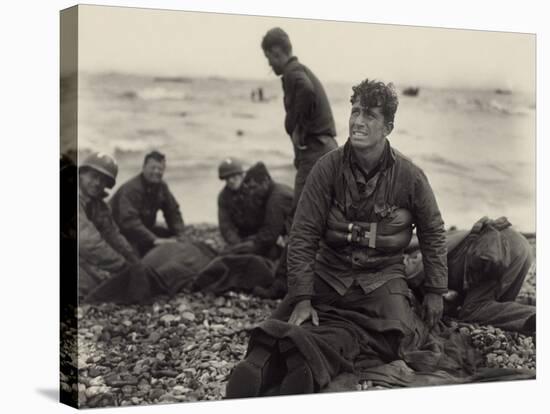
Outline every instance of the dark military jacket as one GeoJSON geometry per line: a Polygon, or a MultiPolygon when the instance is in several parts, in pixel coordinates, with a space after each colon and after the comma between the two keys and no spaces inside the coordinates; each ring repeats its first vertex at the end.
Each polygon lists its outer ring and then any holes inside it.
{"type": "Polygon", "coordinates": [[[290,187],[273,181],[263,163],[258,163],[248,171],[241,187],[238,191],[233,191],[225,187],[218,196],[218,214],[220,231],[227,244],[236,244],[243,241],[250,240],[254,242],[253,252],[262,255],[267,255],[271,249],[276,243],[279,236],[286,235],[288,231],[293,199],[293,191],[290,187]]]}
{"type": "Polygon", "coordinates": [[[332,246],[324,240],[330,209],[335,209],[350,222],[356,221],[373,223],[389,218],[399,208],[408,210],[412,215],[412,223],[416,228],[426,272],[424,283],[425,291],[443,293],[447,291],[447,277],[446,246],[444,224],[431,187],[423,171],[396,150],[386,140],[386,148],[377,169],[369,174],[364,173],[358,160],[354,158],[350,143],[327,154],[317,162],[309,176],[297,207],[290,236],[288,255],[288,288],[291,296],[310,297],[314,295],[314,274],[318,275],[342,295],[355,281],[368,293],[394,278],[405,277],[403,261],[405,245],[390,254],[370,247],[350,244],[338,247],[332,246]]]}
{"type": "Polygon", "coordinates": [[[162,211],[170,233],[176,237],[184,232],[184,224],[178,203],[164,181],[158,184],[148,183],[141,173],[121,186],[110,200],[113,216],[119,226],[122,233],[131,243],[146,249],[152,247],[157,236],[152,230],[155,225],[157,212],[162,211]]]}

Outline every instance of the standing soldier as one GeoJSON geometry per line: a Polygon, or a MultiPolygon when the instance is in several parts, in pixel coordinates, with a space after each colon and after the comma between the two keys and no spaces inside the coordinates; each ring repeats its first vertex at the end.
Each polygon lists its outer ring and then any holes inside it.
{"type": "Polygon", "coordinates": [[[292,45],[286,32],[279,28],[273,28],[267,32],[263,38],[261,46],[268,61],[275,74],[282,77],[282,83],[284,94],[284,105],[286,113],[285,122],[285,129],[292,141],[295,155],[294,164],[297,170],[294,188],[294,205],[296,206],[308,175],[316,161],[324,154],[337,147],[335,138],[336,132],[333,116],[327,96],[321,83],[311,70],[299,62],[292,52],[292,45]]]}

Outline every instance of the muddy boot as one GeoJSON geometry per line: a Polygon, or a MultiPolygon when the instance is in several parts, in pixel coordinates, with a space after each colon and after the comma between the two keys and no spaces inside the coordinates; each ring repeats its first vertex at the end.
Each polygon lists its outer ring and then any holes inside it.
{"type": "Polygon", "coordinates": [[[226,398],[237,398],[256,397],[260,395],[260,391],[262,387],[263,371],[267,364],[271,353],[268,349],[260,345],[256,345],[246,358],[235,366],[228,381],[226,388],[226,398]]]}
{"type": "Polygon", "coordinates": [[[284,372],[281,366],[279,352],[275,345],[277,341],[273,340],[268,343],[260,342],[256,341],[245,359],[236,365],[231,374],[226,387],[226,398],[237,398],[256,397],[264,394],[266,389],[281,381],[284,372]]]}
{"type": "Polygon", "coordinates": [[[280,348],[282,357],[286,363],[287,372],[281,383],[279,391],[280,395],[306,394],[314,392],[314,383],[312,373],[304,358],[295,346],[292,343],[286,342],[281,344],[280,348]]]}

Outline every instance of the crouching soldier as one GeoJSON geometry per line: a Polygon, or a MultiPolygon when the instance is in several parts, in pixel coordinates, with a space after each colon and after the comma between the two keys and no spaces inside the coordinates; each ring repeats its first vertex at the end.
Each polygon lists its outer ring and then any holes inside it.
{"type": "Polygon", "coordinates": [[[85,159],[79,168],[79,213],[78,217],[79,235],[78,241],[79,263],[79,296],[83,297],[104,281],[127,270],[131,264],[137,263],[139,259],[128,242],[120,233],[118,228],[104,199],[108,195],[105,188],[114,188],[118,167],[114,159],[105,154],[93,153],[85,159]]]}
{"type": "Polygon", "coordinates": [[[113,196],[110,202],[114,218],[120,228],[122,233],[135,248],[142,257],[156,245],[169,242],[175,242],[177,238],[182,236],[184,231],[184,224],[178,203],[163,178],[166,167],[165,156],[159,152],[153,151],[145,156],[142,172],[122,185],[113,196]],[[167,227],[156,225],[156,217],[159,210],[163,212],[167,227]]]}
{"type": "Polygon", "coordinates": [[[278,259],[283,245],[283,239],[287,234],[290,224],[293,199],[293,190],[286,185],[273,181],[265,165],[261,161],[253,166],[244,174],[241,164],[235,160],[227,159],[219,166],[219,175],[220,179],[226,180],[226,185],[218,196],[218,211],[220,231],[228,246],[224,252],[237,254],[241,253],[256,254],[272,259],[278,259]]]}
{"type": "MultiPolygon", "coordinates": [[[[536,330],[536,307],[520,303],[515,301],[533,261],[532,247],[524,236],[512,228],[507,219],[503,217],[493,221],[485,217],[476,222],[471,231],[452,231],[447,234],[448,248],[448,270],[449,292],[445,297],[445,313],[462,321],[495,326],[505,330],[532,333],[536,330]]],[[[409,285],[414,288],[421,284],[424,276],[421,253],[411,253],[405,261],[409,285]]],[[[414,250],[414,241],[411,245],[414,250]]]]}
{"type": "Polygon", "coordinates": [[[438,323],[443,310],[443,294],[447,292],[446,250],[444,224],[433,192],[424,173],[407,158],[393,148],[387,138],[393,128],[398,99],[394,88],[381,82],[365,80],[353,88],[349,126],[349,138],[345,145],[320,158],[309,174],[294,217],[288,245],[288,294],[271,317],[252,331],[246,358],[237,365],[230,376],[226,390],[227,399],[274,394],[312,393],[322,390],[340,373],[356,371],[361,366],[376,366],[400,359],[414,369],[435,370],[447,363],[439,348],[433,347],[430,329],[438,323]],[[417,228],[426,271],[423,287],[426,292],[423,303],[424,321],[418,317],[411,302],[403,262],[404,250],[409,243],[413,224],[417,228]]]}

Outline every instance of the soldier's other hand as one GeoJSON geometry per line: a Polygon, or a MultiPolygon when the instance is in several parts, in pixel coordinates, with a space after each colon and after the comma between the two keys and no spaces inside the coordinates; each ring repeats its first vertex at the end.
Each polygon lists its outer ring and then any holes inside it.
{"type": "Polygon", "coordinates": [[[288,321],[288,323],[299,326],[304,322],[309,319],[311,319],[313,324],[318,327],[319,321],[318,315],[316,311],[311,304],[311,300],[302,300],[296,304],[294,309],[288,321]]]}
{"type": "Polygon", "coordinates": [[[427,293],[424,297],[422,311],[422,316],[428,327],[431,329],[438,323],[441,318],[443,311],[443,297],[441,294],[431,293],[427,293]]]}

